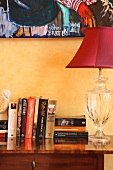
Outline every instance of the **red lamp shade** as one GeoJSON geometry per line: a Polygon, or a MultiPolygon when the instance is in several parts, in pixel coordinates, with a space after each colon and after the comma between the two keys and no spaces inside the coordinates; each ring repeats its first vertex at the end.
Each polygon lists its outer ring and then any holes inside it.
{"type": "Polygon", "coordinates": [[[111,27],[95,27],[93,28],[88,28],[86,32],[86,34],[81,45],[79,49],[72,60],[71,61],[66,67],[67,68],[113,68],[113,28],[111,27]]]}

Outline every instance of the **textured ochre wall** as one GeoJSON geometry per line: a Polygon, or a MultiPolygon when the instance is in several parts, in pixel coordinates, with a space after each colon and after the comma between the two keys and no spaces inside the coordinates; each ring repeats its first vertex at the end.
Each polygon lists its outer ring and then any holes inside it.
{"type": "MultiPolygon", "coordinates": [[[[57,99],[57,115],[64,115],[66,116],[71,115],[75,115],[86,114],[87,120],[87,129],[91,135],[94,131],[94,126],[87,116],[85,109],[85,95],[86,91],[92,89],[94,86],[93,78],[98,76],[98,69],[66,69],[65,67],[70,61],[76,52],[80,45],[83,39],[81,38],[69,38],[67,39],[0,39],[0,90],[5,89],[10,89],[11,93],[11,101],[17,101],[19,97],[40,96],[40,95],[47,98],[52,99],[57,99]]],[[[113,70],[105,69],[107,70],[103,70],[103,74],[109,78],[107,85],[109,89],[113,90],[113,70]]],[[[106,125],[104,130],[108,134],[113,136],[113,116],[110,121],[106,125]]],[[[113,164],[111,160],[112,156],[105,156],[105,170],[109,170],[113,164]]]]}

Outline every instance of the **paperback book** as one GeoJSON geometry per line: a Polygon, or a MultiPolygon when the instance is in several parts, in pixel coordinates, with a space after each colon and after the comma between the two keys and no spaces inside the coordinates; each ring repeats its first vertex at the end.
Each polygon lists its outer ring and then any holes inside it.
{"type": "Polygon", "coordinates": [[[55,100],[49,100],[48,105],[47,117],[46,126],[45,138],[53,138],[54,136],[54,127],[55,119],[56,109],[56,105],[57,101],[55,100]]]}
{"type": "Polygon", "coordinates": [[[86,126],[86,119],[85,115],[80,115],[82,116],[68,117],[56,117],[55,120],[55,126],[86,126]]]}
{"type": "Polygon", "coordinates": [[[85,137],[83,138],[88,138],[88,132],[87,131],[85,132],[71,132],[59,131],[55,131],[54,134],[55,139],[57,136],[57,138],[61,137],[68,138],[77,138],[77,137],[81,138],[85,137]]]}
{"type": "Polygon", "coordinates": [[[15,102],[10,102],[9,105],[8,122],[8,137],[16,137],[17,127],[17,105],[19,105],[15,102]]]}
{"type": "Polygon", "coordinates": [[[38,114],[37,129],[37,138],[45,138],[46,123],[47,115],[48,103],[48,99],[39,99],[39,103],[38,114]]]}

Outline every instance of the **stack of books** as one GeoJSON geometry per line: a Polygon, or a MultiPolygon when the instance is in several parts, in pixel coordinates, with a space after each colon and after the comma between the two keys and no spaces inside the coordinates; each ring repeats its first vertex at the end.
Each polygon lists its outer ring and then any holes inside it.
{"type": "Polygon", "coordinates": [[[79,115],[81,116],[69,117],[56,117],[55,120],[54,133],[54,137],[57,138],[88,138],[88,133],[86,129],[86,119],[85,115],[79,115]]]}
{"type": "Polygon", "coordinates": [[[5,138],[7,137],[8,129],[8,114],[6,110],[5,112],[0,114],[0,137],[5,138]]]}

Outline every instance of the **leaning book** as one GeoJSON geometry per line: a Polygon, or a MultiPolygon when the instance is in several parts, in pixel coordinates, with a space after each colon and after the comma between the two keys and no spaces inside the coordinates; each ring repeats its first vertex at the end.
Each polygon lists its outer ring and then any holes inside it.
{"type": "Polygon", "coordinates": [[[47,118],[46,123],[46,127],[45,138],[53,138],[54,136],[54,127],[55,119],[56,109],[56,105],[57,101],[55,100],[49,100],[48,105],[47,118]]]}
{"type": "Polygon", "coordinates": [[[43,138],[41,139],[45,138],[46,123],[47,115],[48,103],[48,99],[44,99],[40,98],[39,101],[38,115],[37,128],[37,138],[43,138]]]}

